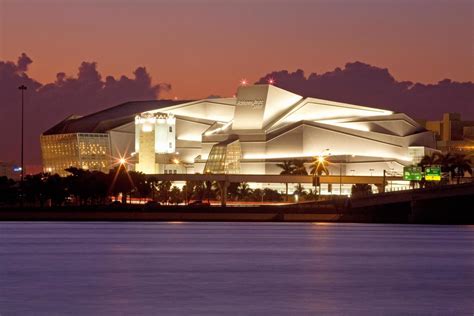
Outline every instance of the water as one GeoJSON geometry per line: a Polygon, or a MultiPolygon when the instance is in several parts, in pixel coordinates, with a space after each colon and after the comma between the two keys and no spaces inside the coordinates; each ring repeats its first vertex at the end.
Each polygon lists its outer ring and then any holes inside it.
{"type": "Polygon", "coordinates": [[[0,315],[203,315],[299,315],[306,314],[407,315],[474,315],[474,226],[425,226],[403,225],[240,223],[16,223],[0,223],[0,315]]]}

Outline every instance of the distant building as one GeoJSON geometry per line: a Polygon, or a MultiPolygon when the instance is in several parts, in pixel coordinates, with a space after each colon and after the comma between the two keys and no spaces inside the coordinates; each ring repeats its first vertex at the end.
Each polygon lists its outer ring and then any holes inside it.
{"type": "Polygon", "coordinates": [[[11,179],[18,180],[19,178],[20,173],[21,169],[20,169],[10,162],[0,162],[0,177],[2,177],[6,176],[6,177],[11,179]]]}
{"type": "Polygon", "coordinates": [[[424,124],[425,128],[435,133],[437,141],[437,148],[445,153],[450,152],[456,153],[473,154],[474,152],[474,121],[462,121],[460,113],[444,113],[441,121],[425,121],[424,124]]]}

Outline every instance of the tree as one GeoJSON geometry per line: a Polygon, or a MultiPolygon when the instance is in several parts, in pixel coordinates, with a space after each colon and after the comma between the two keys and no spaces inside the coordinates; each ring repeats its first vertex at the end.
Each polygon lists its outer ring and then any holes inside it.
{"type": "Polygon", "coordinates": [[[18,193],[15,183],[15,181],[6,177],[7,176],[3,176],[1,177],[0,178],[0,204],[5,204],[10,205],[15,204],[18,193]]]}
{"type": "Polygon", "coordinates": [[[423,172],[425,168],[429,166],[436,165],[438,162],[439,158],[439,154],[434,154],[430,155],[424,155],[418,164],[418,166],[419,166],[423,168],[423,172]]]}
{"type": "Polygon", "coordinates": [[[318,195],[316,190],[310,189],[309,188],[308,192],[305,197],[305,200],[316,200],[318,199],[318,195]]]}
{"type": "Polygon", "coordinates": [[[319,157],[318,157],[311,163],[310,170],[310,174],[316,176],[320,176],[324,173],[325,175],[329,175],[329,171],[326,165],[326,160],[322,159],[319,157]]]}
{"type": "Polygon", "coordinates": [[[109,174],[110,187],[110,191],[114,196],[118,196],[121,192],[122,196],[122,203],[126,203],[127,199],[127,195],[131,195],[132,191],[136,189],[134,182],[133,182],[131,174],[133,174],[126,169],[125,166],[120,165],[110,171],[109,174]]]}
{"type": "Polygon", "coordinates": [[[294,194],[296,194],[300,197],[304,197],[307,193],[305,190],[305,189],[301,184],[297,184],[295,187],[294,194]]]}
{"type": "Polygon", "coordinates": [[[85,194],[86,188],[88,187],[85,181],[85,175],[86,171],[75,167],[71,167],[64,170],[71,174],[67,176],[65,182],[69,193],[74,196],[80,205],[82,205],[85,194]]]}
{"type": "Polygon", "coordinates": [[[230,195],[230,199],[235,200],[236,200],[239,198],[238,195],[238,191],[240,184],[241,183],[233,182],[228,184],[227,193],[229,197],[230,195]]]}
{"type": "Polygon", "coordinates": [[[171,188],[169,200],[171,204],[176,204],[176,205],[183,202],[183,199],[182,192],[178,187],[174,186],[171,188]]]}
{"type": "Polygon", "coordinates": [[[278,191],[268,188],[264,188],[263,193],[263,199],[267,201],[275,202],[279,202],[282,200],[281,195],[278,191]]]}
{"type": "Polygon", "coordinates": [[[305,161],[303,160],[292,160],[293,170],[291,173],[291,174],[298,175],[308,175],[308,173],[305,166],[305,161]]]}
{"type": "Polygon", "coordinates": [[[471,159],[467,155],[458,153],[453,154],[448,152],[447,154],[435,153],[432,155],[426,155],[423,157],[418,165],[424,169],[429,166],[434,165],[440,165],[443,173],[448,174],[450,178],[455,178],[459,185],[460,179],[464,177],[467,172],[472,176],[472,163],[471,159]]]}
{"type": "Polygon", "coordinates": [[[139,198],[145,198],[149,196],[152,190],[151,185],[151,184],[146,177],[145,173],[132,171],[129,173],[139,198]]]}
{"type": "Polygon", "coordinates": [[[51,200],[51,206],[59,206],[63,204],[65,200],[68,195],[65,178],[64,179],[57,174],[53,175],[47,175],[45,182],[45,194],[47,198],[51,200]]]}
{"type": "Polygon", "coordinates": [[[24,179],[23,187],[23,191],[25,196],[26,201],[32,204],[39,202],[41,208],[43,207],[46,200],[45,189],[45,185],[46,175],[42,173],[31,175],[26,175],[24,179]]]}
{"type": "Polygon", "coordinates": [[[245,183],[240,183],[237,190],[237,196],[239,200],[246,200],[251,196],[252,192],[252,191],[247,183],[243,182],[245,183]]]}
{"type": "Polygon", "coordinates": [[[252,195],[251,197],[253,201],[263,202],[264,196],[264,191],[262,189],[256,188],[258,189],[253,190],[252,195]]]}
{"type": "Polygon", "coordinates": [[[158,185],[158,199],[160,202],[167,203],[169,202],[171,185],[172,185],[170,181],[160,181],[158,185]]]}
{"type": "Polygon", "coordinates": [[[457,185],[458,184],[460,183],[460,179],[464,177],[466,173],[470,174],[472,176],[473,172],[472,167],[472,163],[471,158],[464,154],[454,154],[451,161],[451,168],[450,168],[453,176],[456,180],[457,185]]]}
{"type": "Polygon", "coordinates": [[[191,199],[202,201],[204,198],[206,191],[206,189],[203,181],[187,181],[187,186],[189,185],[188,189],[188,193],[190,193],[191,199]]]}
{"type": "MultiPolygon", "coordinates": [[[[287,160],[286,160],[281,163],[277,164],[277,168],[278,167],[283,170],[280,173],[280,175],[290,175],[294,173],[295,167],[293,163],[293,161],[287,160]]],[[[286,201],[288,201],[288,182],[285,183],[286,201]]]]}
{"type": "Polygon", "coordinates": [[[351,189],[351,195],[354,197],[358,197],[371,195],[372,193],[372,189],[371,185],[367,184],[354,184],[351,189]]]}

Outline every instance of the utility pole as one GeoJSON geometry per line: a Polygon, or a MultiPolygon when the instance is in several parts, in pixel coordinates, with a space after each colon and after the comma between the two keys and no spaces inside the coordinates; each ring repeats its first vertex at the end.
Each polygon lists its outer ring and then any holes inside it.
{"type": "Polygon", "coordinates": [[[383,173],[383,178],[382,189],[382,193],[385,193],[386,179],[386,171],[384,168],[383,173]]]}
{"type": "Polygon", "coordinates": [[[24,93],[27,89],[26,85],[22,85],[17,88],[21,91],[21,169],[20,180],[21,190],[22,196],[21,201],[23,204],[23,197],[24,191],[23,193],[24,171],[24,93]]]}

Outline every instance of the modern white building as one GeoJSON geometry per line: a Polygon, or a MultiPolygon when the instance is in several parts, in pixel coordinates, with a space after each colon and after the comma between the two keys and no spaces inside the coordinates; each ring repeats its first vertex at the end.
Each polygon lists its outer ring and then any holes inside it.
{"type": "Polygon", "coordinates": [[[350,175],[381,175],[384,171],[401,173],[403,166],[415,163],[424,155],[436,150],[435,136],[405,114],[374,108],[313,98],[305,98],[272,85],[239,86],[236,97],[177,102],[169,101],[132,102],[84,117],[71,117],[41,135],[44,170],[61,173],[65,163],[59,164],[63,150],[57,139],[69,139],[68,163],[87,168],[103,170],[110,167],[117,157],[126,157],[131,164],[131,168],[148,174],[167,173],[205,173],[278,174],[282,171],[276,165],[286,160],[302,160],[308,163],[320,155],[328,156],[330,174],[350,175]],[[93,139],[101,140],[100,146],[94,143],[93,139]],[[71,156],[77,156],[76,161],[71,160],[71,156]],[[80,142],[85,137],[89,140],[80,142]],[[71,148],[78,149],[71,153],[71,148]]]}

